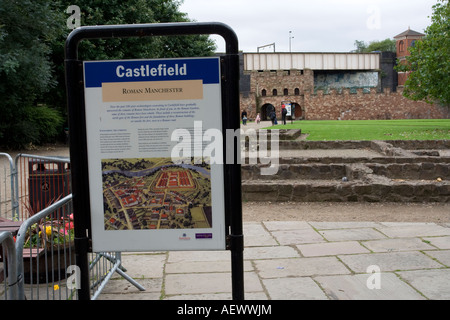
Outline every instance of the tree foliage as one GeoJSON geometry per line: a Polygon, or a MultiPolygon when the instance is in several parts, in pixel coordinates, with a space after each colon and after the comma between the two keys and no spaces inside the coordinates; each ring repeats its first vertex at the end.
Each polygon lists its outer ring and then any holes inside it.
{"type": "MultiPolygon", "coordinates": [[[[30,117],[31,107],[41,98],[43,93],[56,84],[52,76],[52,64],[49,58],[51,50],[49,44],[58,34],[61,29],[59,25],[62,21],[55,12],[52,3],[46,0],[0,1],[0,140],[0,144],[12,147],[22,147],[26,142],[38,143],[45,142],[49,137],[47,132],[39,130],[39,120],[34,117],[30,117]]],[[[53,126],[50,131],[54,132],[54,127],[60,124],[58,113],[53,109],[41,106],[42,114],[51,117],[53,126]]]]}
{"type": "Polygon", "coordinates": [[[380,41],[373,41],[368,44],[363,41],[357,40],[355,40],[355,44],[356,50],[355,48],[354,52],[361,53],[368,53],[377,51],[384,52],[396,52],[396,44],[395,40],[387,38],[387,39],[380,41]]]}
{"type": "Polygon", "coordinates": [[[397,65],[397,71],[406,72],[411,71],[406,82],[403,94],[407,97],[413,100],[424,100],[431,103],[436,102],[446,106],[450,106],[450,24],[449,20],[450,16],[450,6],[448,0],[438,0],[437,4],[433,6],[433,13],[431,18],[432,24],[425,29],[425,37],[421,40],[415,42],[415,46],[409,48],[410,56],[406,57],[406,63],[397,65]]]}
{"type": "MultiPolygon", "coordinates": [[[[205,56],[212,55],[215,49],[215,43],[206,35],[195,35],[191,36],[154,37],[140,38],[124,38],[83,40],[79,46],[79,59],[84,60],[140,59],[185,57],[194,56],[205,56]]],[[[77,0],[77,4],[81,11],[81,26],[150,23],[185,22],[190,21],[185,13],[178,11],[182,1],[174,0],[131,0],[127,1],[113,0],[77,0]]],[[[64,43],[71,30],[66,28],[65,33],[58,39],[52,43],[52,60],[56,68],[55,77],[58,85],[47,95],[47,102],[65,112],[66,102],[64,72],[64,43]]],[[[74,3],[70,0],[59,0],[58,7],[60,12],[64,12],[69,5],[74,3]]],[[[66,19],[70,16],[66,14],[66,19]]]]}
{"type": "MultiPolygon", "coordinates": [[[[71,31],[65,23],[70,16],[66,11],[68,6],[75,4],[81,9],[81,26],[100,25],[170,22],[189,22],[187,15],[179,11],[181,0],[131,0],[127,1],[113,0],[78,0],[74,3],[70,0],[0,0],[0,145],[15,148],[23,147],[30,142],[36,144],[47,142],[56,135],[63,132],[63,124],[66,112],[66,101],[64,69],[64,47],[66,38],[71,31]]],[[[153,58],[166,58],[192,56],[205,56],[212,55],[215,49],[215,43],[206,35],[115,39],[99,39],[81,42],[79,48],[79,57],[83,60],[95,60],[153,58]]]]}

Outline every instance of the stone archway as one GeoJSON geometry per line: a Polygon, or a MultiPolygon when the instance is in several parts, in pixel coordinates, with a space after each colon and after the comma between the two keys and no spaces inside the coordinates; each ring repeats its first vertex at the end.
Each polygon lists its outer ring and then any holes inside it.
{"type": "Polygon", "coordinates": [[[260,116],[262,121],[270,120],[269,115],[271,111],[275,110],[275,108],[272,104],[268,103],[266,103],[261,107],[261,111],[260,116]]]}

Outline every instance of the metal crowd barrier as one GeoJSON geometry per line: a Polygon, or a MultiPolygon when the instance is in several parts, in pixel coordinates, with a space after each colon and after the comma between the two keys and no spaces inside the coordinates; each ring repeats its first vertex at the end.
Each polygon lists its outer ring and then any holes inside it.
{"type": "Polygon", "coordinates": [[[33,215],[24,221],[17,234],[15,247],[17,255],[18,282],[19,300],[42,300],[67,300],[74,299],[74,291],[67,286],[66,273],[68,267],[75,264],[75,249],[73,245],[74,235],[71,226],[70,216],[72,195],[71,194],[33,215]]]}
{"type": "Polygon", "coordinates": [[[2,278],[4,283],[3,287],[0,290],[0,297],[3,296],[5,300],[18,300],[18,294],[16,260],[16,253],[14,245],[14,241],[13,237],[11,233],[7,231],[2,231],[4,232],[0,232],[0,243],[1,249],[0,253],[2,258],[2,265],[0,268],[0,278],[2,278]]]}
{"type": "MultiPolygon", "coordinates": [[[[63,226],[66,226],[70,218],[60,217],[61,210],[67,213],[71,205],[72,195],[70,194],[31,217],[24,222],[18,232],[16,241],[17,265],[19,281],[18,285],[19,299],[37,300],[42,299],[48,300],[75,299],[77,286],[70,279],[66,278],[72,270],[76,270],[73,244],[73,232],[69,238],[57,244],[53,242],[50,250],[46,249],[45,254],[35,255],[35,261],[30,260],[28,267],[24,272],[24,266],[27,266],[24,258],[32,255],[35,249],[27,249],[25,243],[29,238],[29,234],[38,228],[36,224],[42,221],[49,220],[48,218],[57,215],[63,226]],[[40,269],[37,264],[46,266],[40,269]],[[35,262],[37,267],[32,268],[35,262]],[[38,261],[40,255],[42,261],[38,261]]],[[[121,252],[103,252],[101,253],[90,253],[90,287],[92,300],[97,299],[114,273],[116,272],[140,290],[146,289],[125,273],[125,269],[121,266],[121,252]]],[[[49,226],[39,227],[44,232],[49,226]]]]}
{"type": "Polygon", "coordinates": [[[71,193],[70,182],[70,159],[66,157],[44,156],[40,156],[25,154],[19,154],[14,158],[16,173],[15,178],[15,198],[18,204],[20,215],[19,219],[24,220],[65,196],[71,193]]]}
{"type": "Polygon", "coordinates": [[[15,179],[16,173],[13,159],[9,154],[5,153],[0,153],[0,214],[0,218],[4,218],[12,220],[18,220],[18,214],[17,201],[15,201],[15,179]]]}
{"type": "Polygon", "coordinates": [[[116,272],[141,291],[145,291],[145,288],[127,274],[125,273],[126,269],[122,266],[121,261],[121,252],[104,252],[100,253],[91,255],[90,264],[91,297],[91,300],[96,300],[99,296],[114,273],[116,272]]]}
{"type": "MultiPolygon", "coordinates": [[[[4,244],[6,251],[2,255],[4,264],[7,259],[8,265],[3,265],[4,290],[0,292],[0,299],[57,300],[77,299],[77,277],[76,270],[73,225],[72,196],[70,188],[70,162],[68,158],[38,156],[22,154],[17,155],[14,162],[8,154],[0,153],[0,156],[6,156],[10,168],[7,175],[0,174],[0,182],[7,181],[11,189],[5,188],[7,196],[0,204],[6,210],[0,211],[0,218],[22,222],[15,238],[15,247],[10,248],[13,236],[10,232],[2,233],[0,245],[4,244]]],[[[97,299],[115,271],[140,290],[145,290],[142,286],[126,274],[121,264],[121,252],[103,252],[101,253],[89,253],[90,269],[90,281],[91,299],[97,299]]]]}

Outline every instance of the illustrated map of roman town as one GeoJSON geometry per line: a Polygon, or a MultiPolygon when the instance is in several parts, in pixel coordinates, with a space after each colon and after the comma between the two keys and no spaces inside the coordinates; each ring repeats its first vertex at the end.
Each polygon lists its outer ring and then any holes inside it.
{"type": "Polygon", "coordinates": [[[105,230],[170,229],[205,228],[212,228],[211,192],[210,165],[206,163],[199,164],[189,163],[175,164],[171,158],[149,158],[147,159],[102,159],[102,166],[104,212],[105,230]]]}

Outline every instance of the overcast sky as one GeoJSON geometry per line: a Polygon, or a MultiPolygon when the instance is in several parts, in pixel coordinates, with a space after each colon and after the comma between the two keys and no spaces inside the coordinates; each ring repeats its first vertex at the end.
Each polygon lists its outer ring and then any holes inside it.
{"type": "MultiPolygon", "coordinates": [[[[348,52],[355,49],[354,42],[359,39],[367,42],[392,38],[410,27],[413,30],[423,33],[425,28],[430,24],[430,17],[432,13],[432,6],[437,3],[437,0],[290,0],[184,0],[179,11],[187,13],[189,18],[198,22],[222,22],[230,26],[236,33],[238,37],[240,50],[247,52],[256,52],[259,46],[275,43],[276,52],[289,52],[289,44],[291,40],[291,52],[348,52]]],[[[224,40],[219,36],[213,36],[218,48],[217,52],[225,52],[224,40]]],[[[273,46],[260,49],[260,52],[273,52],[273,46]]]]}

